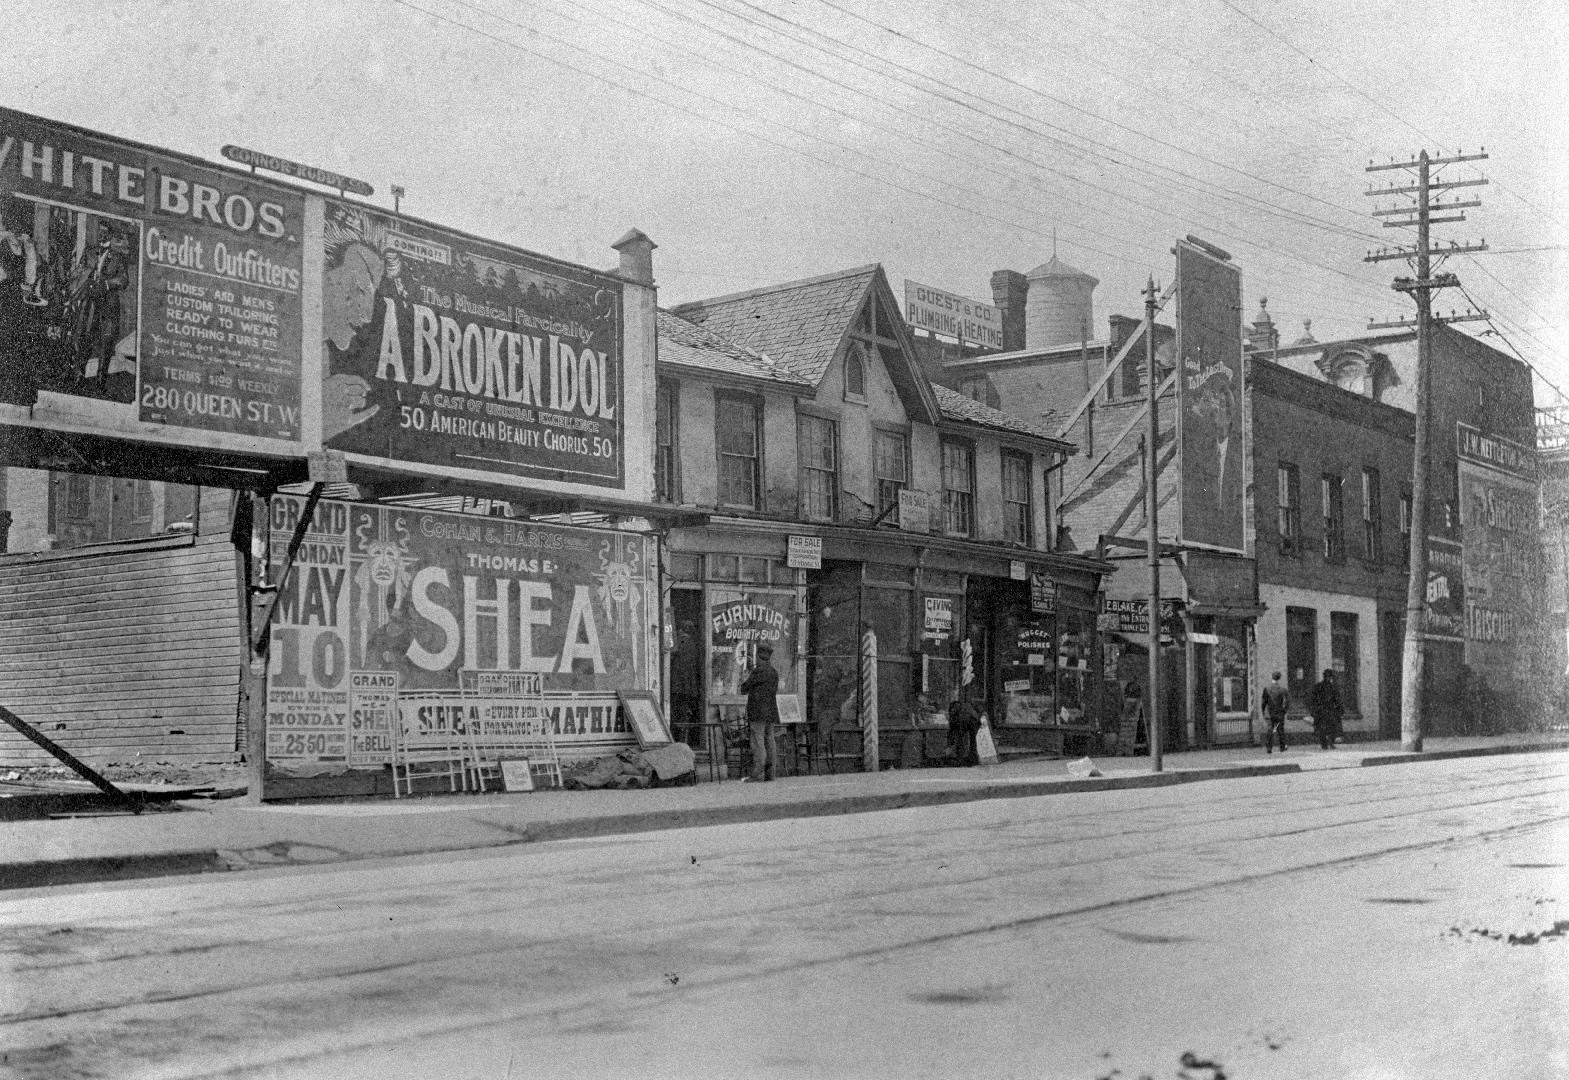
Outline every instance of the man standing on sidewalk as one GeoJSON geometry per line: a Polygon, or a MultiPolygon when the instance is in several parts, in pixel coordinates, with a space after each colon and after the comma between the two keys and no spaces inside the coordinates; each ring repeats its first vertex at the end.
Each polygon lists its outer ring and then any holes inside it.
{"type": "Polygon", "coordinates": [[[1336,739],[1342,734],[1343,706],[1337,690],[1334,669],[1325,669],[1321,681],[1313,687],[1310,697],[1310,706],[1315,732],[1318,736],[1322,749],[1327,750],[1334,747],[1336,739]]]}
{"type": "Polygon", "coordinates": [[[1270,683],[1264,688],[1261,703],[1262,712],[1267,726],[1265,736],[1266,754],[1272,753],[1273,745],[1277,738],[1280,750],[1284,753],[1287,748],[1285,724],[1289,706],[1289,693],[1282,683],[1282,673],[1277,671],[1272,674],[1270,683]]]}
{"type": "Polygon", "coordinates": [[[772,646],[759,643],[756,648],[756,664],[738,689],[748,697],[746,711],[750,730],[751,768],[747,779],[754,782],[771,781],[774,777],[778,751],[775,742],[775,726],[778,722],[777,698],[779,674],[771,664],[772,646]]]}

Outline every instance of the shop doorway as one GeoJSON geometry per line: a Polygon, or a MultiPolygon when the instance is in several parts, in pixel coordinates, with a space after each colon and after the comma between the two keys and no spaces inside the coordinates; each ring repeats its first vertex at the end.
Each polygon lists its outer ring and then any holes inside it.
{"type": "Polygon", "coordinates": [[[704,640],[703,595],[701,589],[672,589],[671,599],[674,639],[670,661],[670,724],[673,737],[696,750],[704,750],[702,721],[704,714],[704,640]]]}
{"type": "Polygon", "coordinates": [[[1318,680],[1316,610],[1308,608],[1286,607],[1287,680],[1292,712],[1299,714],[1306,712],[1313,684],[1318,680]]]}
{"type": "Polygon", "coordinates": [[[1401,734],[1401,711],[1404,627],[1405,620],[1402,612],[1386,611],[1380,613],[1379,708],[1379,732],[1381,737],[1387,739],[1399,738],[1401,734]]]}

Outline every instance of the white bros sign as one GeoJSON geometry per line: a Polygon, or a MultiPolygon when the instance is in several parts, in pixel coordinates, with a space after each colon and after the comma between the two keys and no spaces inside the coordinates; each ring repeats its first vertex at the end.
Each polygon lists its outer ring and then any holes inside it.
{"type": "Polygon", "coordinates": [[[988,348],[1001,349],[1003,344],[1002,312],[999,308],[906,280],[905,285],[906,319],[912,327],[959,339],[961,343],[972,343],[988,348]]]}

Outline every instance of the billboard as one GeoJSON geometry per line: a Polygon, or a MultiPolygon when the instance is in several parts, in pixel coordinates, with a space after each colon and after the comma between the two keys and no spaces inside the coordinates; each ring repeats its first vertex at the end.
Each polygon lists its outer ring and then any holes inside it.
{"type": "Polygon", "coordinates": [[[1000,308],[906,280],[905,285],[906,320],[912,327],[955,338],[962,343],[974,344],[991,349],[1001,349],[1003,345],[1003,322],[1000,308]]]}
{"type": "Polygon", "coordinates": [[[1459,423],[1457,439],[1462,558],[1465,584],[1463,625],[1466,663],[1476,671],[1494,673],[1521,684],[1530,678],[1538,640],[1546,619],[1538,485],[1532,474],[1535,459],[1530,449],[1459,423]]]}
{"type": "Polygon", "coordinates": [[[1234,264],[1190,243],[1176,244],[1178,387],[1177,434],[1180,449],[1179,532],[1181,540],[1241,552],[1244,547],[1244,487],[1243,382],[1240,271],[1234,264]]]}
{"type": "Polygon", "coordinates": [[[612,277],[327,198],[323,234],[321,342],[322,443],[325,447],[392,462],[452,468],[604,488],[620,488],[626,479],[626,373],[622,345],[622,284],[612,277]]]}
{"type": "MultiPolygon", "coordinates": [[[[391,758],[387,711],[394,689],[405,728],[416,733],[484,731],[504,704],[465,702],[458,690],[460,669],[499,669],[538,672],[558,747],[564,756],[598,754],[635,741],[616,707],[618,690],[650,688],[657,665],[657,591],[653,541],[645,535],[391,506],[319,501],[288,579],[278,593],[267,688],[267,761],[284,772],[332,771],[362,766],[379,768],[391,758]]],[[[296,496],[277,496],[270,503],[269,528],[273,581],[306,501],[296,496]]]]}
{"type": "Polygon", "coordinates": [[[304,195],[127,142],[0,108],[0,396],[0,421],[129,436],[185,445],[255,450],[257,438],[297,444],[301,437],[301,320],[304,195]]]}

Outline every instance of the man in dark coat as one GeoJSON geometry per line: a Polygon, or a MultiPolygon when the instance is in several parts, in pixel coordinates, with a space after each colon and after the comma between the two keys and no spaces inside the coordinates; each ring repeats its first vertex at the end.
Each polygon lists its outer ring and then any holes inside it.
{"type": "Polygon", "coordinates": [[[1331,749],[1342,730],[1343,710],[1335,680],[1335,672],[1331,669],[1324,669],[1321,681],[1312,688],[1309,705],[1313,721],[1314,732],[1319,738],[1321,749],[1331,749]]]}
{"type": "Polygon", "coordinates": [[[960,765],[973,766],[980,764],[978,755],[976,739],[981,720],[979,711],[974,703],[972,686],[966,686],[959,691],[950,708],[950,737],[955,757],[960,765]]]}
{"type": "Polygon", "coordinates": [[[774,778],[778,752],[775,740],[775,727],[779,720],[777,702],[779,674],[771,664],[772,647],[766,644],[756,646],[756,664],[738,689],[747,696],[746,714],[750,730],[751,756],[751,771],[747,779],[754,782],[769,781],[774,778]]]}
{"type": "Polygon", "coordinates": [[[1265,741],[1267,754],[1272,752],[1274,744],[1278,739],[1279,748],[1283,753],[1287,748],[1285,725],[1289,707],[1289,693],[1282,682],[1282,673],[1276,670],[1272,676],[1270,683],[1264,688],[1261,700],[1261,709],[1266,726],[1265,741]]]}

